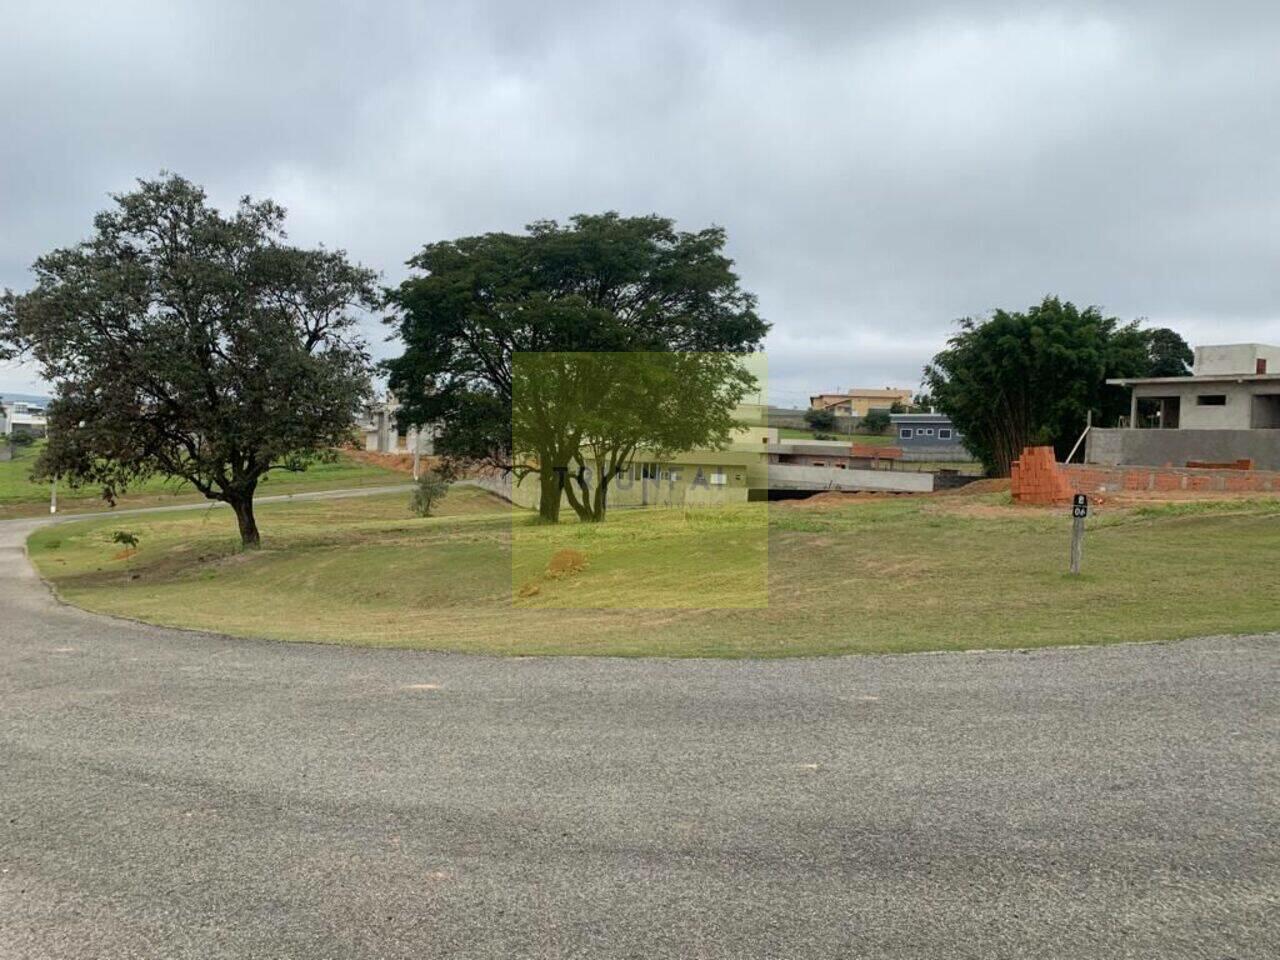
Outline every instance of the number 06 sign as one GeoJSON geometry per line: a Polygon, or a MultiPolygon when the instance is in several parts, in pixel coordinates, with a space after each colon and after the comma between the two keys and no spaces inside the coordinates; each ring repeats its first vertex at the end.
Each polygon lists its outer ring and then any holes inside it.
{"type": "Polygon", "coordinates": [[[1088,514],[1088,495],[1078,493],[1073,496],[1072,511],[1073,519],[1069,569],[1071,574],[1079,574],[1082,560],[1085,525],[1084,521],[1088,514]]]}

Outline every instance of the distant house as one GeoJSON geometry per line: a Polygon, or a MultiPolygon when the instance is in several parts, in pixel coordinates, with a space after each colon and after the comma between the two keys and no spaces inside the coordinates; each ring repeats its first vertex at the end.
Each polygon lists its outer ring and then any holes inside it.
{"type": "Polygon", "coordinates": [[[892,469],[894,462],[903,458],[902,448],[851,442],[784,439],[770,441],[766,446],[769,464],[848,469],[892,469]]]}
{"type": "Polygon", "coordinates": [[[0,436],[9,436],[16,433],[23,433],[42,438],[47,432],[46,411],[42,406],[28,402],[15,400],[0,402],[0,436]]]}
{"type": "Polygon", "coordinates": [[[939,413],[891,414],[892,434],[895,442],[903,451],[904,459],[969,460],[971,456],[963,444],[963,438],[947,415],[939,413]]]}
{"type": "Polygon", "coordinates": [[[385,397],[370,404],[363,410],[357,424],[361,437],[361,445],[366,451],[381,453],[417,453],[428,456],[433,455],[436,430],[432,427],[400,429],[396,422],[396,414],[400,405],[392,393],[388,393],[385,397]]]}
{"type": "Polygon", "coordinates": [[[895,403],[908,404],[912,401],[912,390],[903,388],[852,388],[844,392],[819,394],[810,397],[810,409],[825,410],[837,415],[860,417],[865,417],[872,409],[890,410],[895,403]]]}
{"type": "Polygon", "coordinates": [[[1246,343],[1196,347],[1192,375],[1180,377],[1124,378],[1107,380],[1110,385],[1130,388],[1130,413],[1119,429],[1092,429],[1087,437],[1086,460],[1106,465],[1184,466],[1188,463],[1249,461],[1259,469],[1280,469],[1280,346],[1246,343]]]}

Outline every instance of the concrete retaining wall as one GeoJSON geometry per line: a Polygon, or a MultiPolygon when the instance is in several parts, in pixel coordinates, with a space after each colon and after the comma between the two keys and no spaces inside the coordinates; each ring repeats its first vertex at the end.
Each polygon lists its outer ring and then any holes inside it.
{"type": "Polygon", "coordinates": [[[494,471],[487,471],[476,475],[468,476],[464,482],[482,488],[508,501],[512,501],[512,474],[494,471]]]}
{"type": "Polygon", "coordinates": [[[1128,465],[1181,467],[1189,461],[1227,462],[1250,458],[1258,470],[1280,470],[1280,430],[1256,429],[1241,430],[1149,429],[1095,429],[1087,436],[1085,458],[1087,463],[1103,466],[1121,466],[1128,465]]]}
{"type": "Polygon", "coordinates": [[[769,464],[769,489],[874,491],[893,492],[933,492],[933,473],[880,470],[862,470],[804,466],[785,464],[769,464]]]}

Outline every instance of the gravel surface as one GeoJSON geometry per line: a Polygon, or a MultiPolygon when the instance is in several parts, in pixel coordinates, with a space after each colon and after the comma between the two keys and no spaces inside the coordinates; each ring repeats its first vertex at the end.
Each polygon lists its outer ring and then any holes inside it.
{"type": "Polygon", "coordinates": [[[99,618],[56,603],[31,571],[20,548],[32,521],[0,523],[0,958],[22,958],[669,957],[1273,958],[1280,955],[1279,637],[1211,638],[1163,645],[769,662],[487,658],[234,640],[99,618]]]}

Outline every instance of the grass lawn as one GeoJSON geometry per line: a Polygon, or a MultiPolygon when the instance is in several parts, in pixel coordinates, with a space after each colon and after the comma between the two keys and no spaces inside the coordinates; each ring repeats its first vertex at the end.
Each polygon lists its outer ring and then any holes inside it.
{"type": "Polygon", "coordinates": [[[720,509],[660,510],[615,509],[604,524],[571,522],[548,526],[522,511],[512,516],[510,578],[514,604],[521,609],[616,609],[649,610],[763,609],[769,603],[769,513],[764,505],[744,504],[720,509]],[[555,570],[557,557],[583,560],[583,569],[555,570]]]}
{"type": "Polygon", "coordinates": [[[893,469],[898,471],[917,472],[935,472],[946,469],[954,470],[964,475],[980,477],[984,475],[983,465],[977,461],[899,461],[894,464],[893,469]]]}
{"type": "MultiPolygon", "coordinates": [[[[829,442],[841,442],[880,446],[889,446],[893,444],[893,437],[886,434],[882,435],[848,434],[832,433],[828,435],[837,436],[837,441],[825,441],[829,442]]],[[[815,434],[824,432],[800,428],[778,427],[778,435],[780,440],[794,439],[809,440],[819,439],[815,434]]]]}
{"type": "Polygon", "coordinates": [[[454,488],[437,518],[411,518],[407,495],[265,506],[259,511],[265,547],[241,554],[229,513],[213,511],[83,521],[42,529],[29,542],[32,558],[65,599],[92,610],[247,636],[502,654],[595,654],[693,656],[792,656],[1143,641],[1280,629],[1274,562],[1280,554],[1280,500],[1108,508],[1090,519],[1083,576],[1066,574],[1070,519],[1066,512],[1012,507],[1004,494],[875,499],[815,505],[797,501],[701,511],[615,511],[604,525],[541,527],[478,489],[454,488]],[[125,525],[142,540],[138,556],[125,559],[109,537],[125,525]],[[547,572],[552,556],[573,549],[586,563],[556,576],[547,572]]]}
{"type": "MultiPolygon", "coordinates": [[[[315,464],[303,473],[272,472],[259,488],[262,496],[319,490],[407,483],[406,475],[379,466],[362,463],[341,455],[336,462],[315,464]]],[[[43,445],[41,441],[34,445],[16,448],[14,459],[0,462],[0,519],[47,514],[51,487],[46,482],[34,483],[28,478],[43,445]]],[[[152,477],[119,499],[119,508],[147,506],[186,502],[205,502],[205,497],[184,483],[152,477]]],[[[65,513],[94,512],[110,509],[94,489],[71,490],[63,483],[59,488],[59,511],[65,513]]]]}

